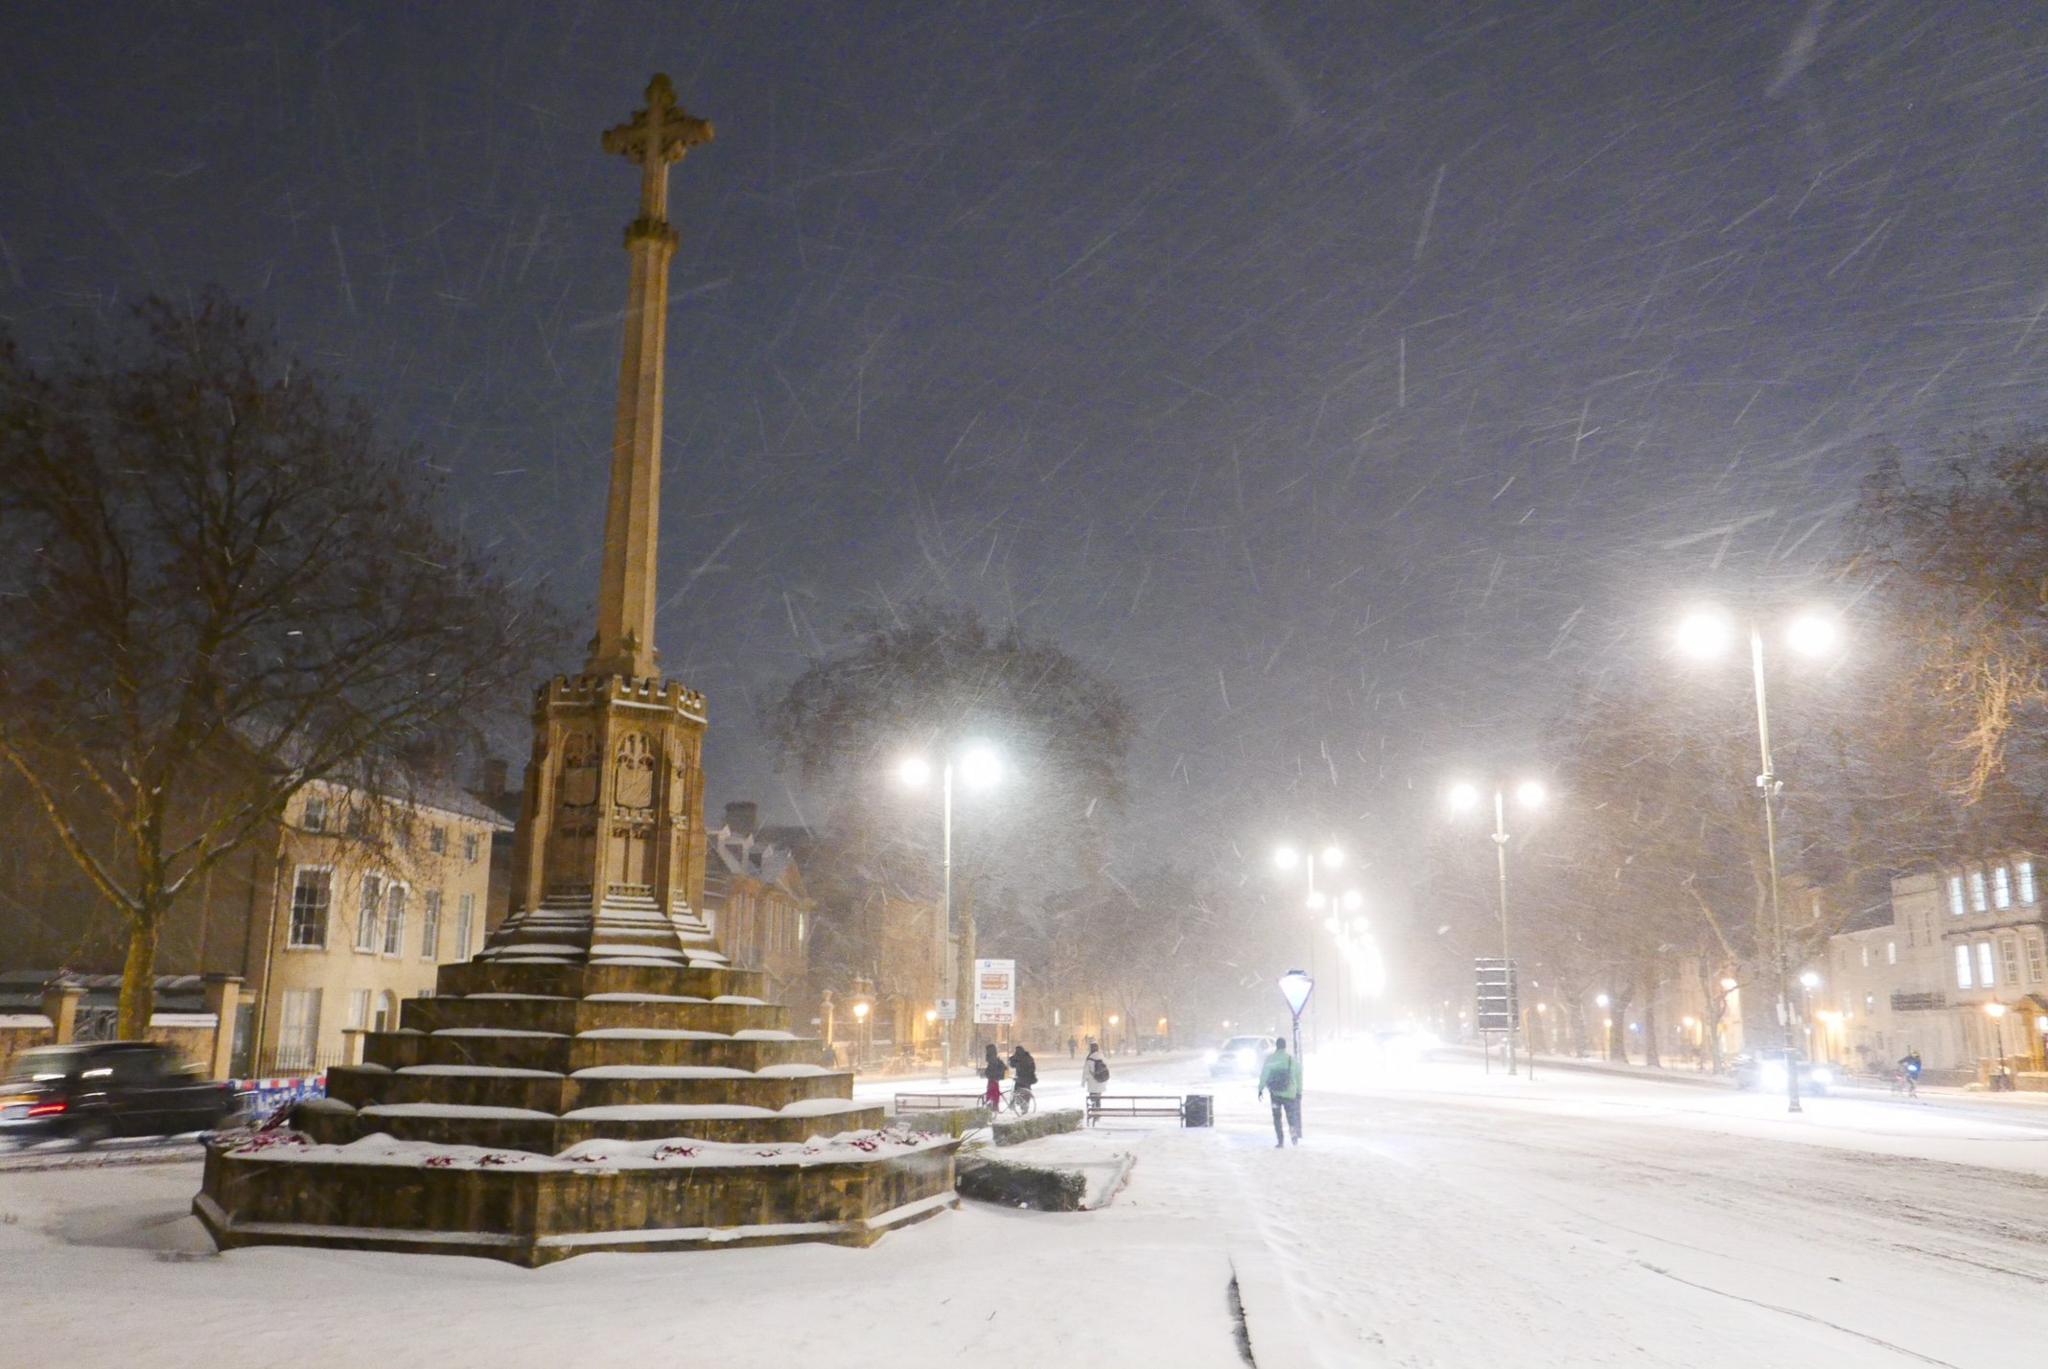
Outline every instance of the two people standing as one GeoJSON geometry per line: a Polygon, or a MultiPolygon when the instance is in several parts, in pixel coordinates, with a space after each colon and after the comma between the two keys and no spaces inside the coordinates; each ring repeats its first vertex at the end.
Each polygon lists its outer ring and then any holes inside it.
{"type": "Polygon", "coordinates": [[[1259,1084],[1259,1097],[1264,1098],[1270,1095],[1276,1147],[1284,1147],[1290,1137],[1297,1146],[1302,1138],[1301,1111],[1302,1072],[1299,1059],[1290,1053],[1287,1037],[1277,1037],[1275,1048],[1262,1067],[1259,1084]]]}

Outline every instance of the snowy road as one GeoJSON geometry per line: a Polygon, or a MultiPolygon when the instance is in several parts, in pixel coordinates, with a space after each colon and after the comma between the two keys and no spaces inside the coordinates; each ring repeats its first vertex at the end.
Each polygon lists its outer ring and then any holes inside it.
{"type": "MultiPolygon", "coordinates": [[[[1105,1212],[1050,1217],[969,1206],[857,1252],[814,1247],[666,1256],[594,1255],[532,1273],[477,1261],[265,1249],[215,1257],[185,1210],[198,1171],[187,1164],[0,1175],[0,1293],[16,1343],[66,1345],[71,1362],[380,1364],[429,1366],[687,1362],[718,1366],[919,1363],[1240,1366],[1229,1288],[1236,1277],[1256,1362],[1271,1366],[2004,1366],[2048,1338],[2048,1314],[2036,1292],[2048,1275],[2048,1133],[2037,1118],[1870,1098],[1817,1099],[1799,1119],[1757,1096],[1558,1071],[1537,1082],[1484,1075],[1470,1062],[1374,1069],[1312,1059],[1305,1146],[1278,1152],[1247,1084],[1219,1084],[1215,1131],[1125,1130],[1061,1143],[1078,1152],[1135,1148],[1140,1159],[1126,1193],[1105,1212]]],[[[1188,1062],[1119,1062],[1118,1082],[1132,1089],[1207,1085],[1188,1062]]]]}

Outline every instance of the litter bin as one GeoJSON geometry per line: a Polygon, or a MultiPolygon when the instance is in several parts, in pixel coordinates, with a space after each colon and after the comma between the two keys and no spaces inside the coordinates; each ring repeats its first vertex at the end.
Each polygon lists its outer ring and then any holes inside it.
{"type": "Polygon", "coordinates": [[[1184,1097],[1182,1118],[1185,1127],[1208,1127],[1213,1125],[1213,1100],[1211,1095],[1190,1094],[1184,1097]]]}

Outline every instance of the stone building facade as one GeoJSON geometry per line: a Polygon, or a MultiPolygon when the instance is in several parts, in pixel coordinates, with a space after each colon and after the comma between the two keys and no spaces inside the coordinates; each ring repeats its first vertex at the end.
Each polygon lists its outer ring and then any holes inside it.
{"type": "Polygon", "coordinates": [[[729,956],[768,975],[769,995],[776,1002],[800,1003],[809,968],[808,946],[812,905],[793,851],[764,838],[757,829],[757,806],[749,801],[726,804],[724,825],[709,834],[703,899],[705,919],[729,956]]]}
{"type": "MultiPolygon", "coordinates": [[[[345,785],[317,781],[295,796],[281,821],[258,833],[186,896],[165,926],[157,951],[161,982],[205,985],[178,1016],[196,1063],[239,1076],[313,1072],[356,1057],[360,1034],[395,1016],[404,997],[431,991],[437,964],[463,958],[482,944],[489,892],[491,839],[504,820],[460,791],[420,782],[405,798],[380,799],[345,785]],[[201,1046],[196,1016],[215,1014],[201,1046]]],[[[0,855],[0,902],[14,911],[0,920],[0,973],[24,1001],[9,1011],[26,1032],[57,1031],[26,1020],[50,1014],[30,1006],[68,986],[83,987],[71,1029],[82,1040],[112,1035],[111,997],[93,986],[122,967],[126,932],[56,843],[40,815],[9,802],[20,797],[0,786],[0,812],[10,815],[11,840],[0,855]]]]}

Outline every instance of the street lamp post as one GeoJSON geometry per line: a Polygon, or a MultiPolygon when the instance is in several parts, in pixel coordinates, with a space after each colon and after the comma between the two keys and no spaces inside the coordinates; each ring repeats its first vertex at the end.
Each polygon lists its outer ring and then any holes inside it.
{"type": "MultiPolygon", "coordinates": [[[[1788,1113],[1802,1113],[1797,1065],[1792,1056],[1791,1009],[1775,826],[1775,801],[1782,784],[1775,772],[1770,736],[1762,630],[1756,620],[1749,621],[1748,630],[1761,769],[1756,781],[1763,808],[1778,1015],[1787,1077],[1788,1113]]],[[[1727,619],[1709,610],[1692,614],[1679,625],[1679,646],[1694,657],[1716,656],[1729,636],[1727,619]]],[[[1790,646],[1803,655],[1818,656],[1833,648],[1837,634],[1833,619],[1808,613],[1792,620],[1787,635],[1790,646]]]]}
{"type": "MultiPolygon", "coordinates": [[[[950,938],[953,932],[953,804],[955,761],[950,753],[941,764],[942,852],[942,914],[944,934],[950,938]]],[[[965,966],[956,963],[950,984],[955,1000],[955,1015],[947,1020],[942,1075],[949,1075],[954,1059],[954,1026],[963,1002],[971,1003],[971,995],[961,992],[962,969],[971,980],[974,939],[971,910],[957,942],[957,954],[966,956],[965,966]]],[[[992,747],[979,742],[970,744],[959,753],[963,777],[975,788],[990,788],[1001,776],[1001,763],[992,747]]],[[[898,779],[908,787],[918,788],[929,782],[933,767],[922,755],[911,755],[898,763],[898,779]]]]}
{"type": "MultiPolygon", "coordinates": [[[[1506,1047],[1508,1074],[1516,1074],[1515,1040],[1519,1019],[1518,981],[1513,971],[1509,916],[1507,851],[1510,838],[1505,819],[1505,786],[1496,781],[1493,792],[1495,829],[1491,836],[1497,855],[1499,908],[1505,982],[1510,990],[1506,1047]]],[[[1541,804],[1545,796],[1543,786],[1535,780],[1524,780],[1516,788],[1517,802],[1530,809],[1541,804]]],[[[1476,806],[1480,797],[1478,789],[1468,782],[1453,786],[1451,797],[1453,808],[1463,811],[1476,806]]],[[[1533,1080],[1533,1055],[1529,1061],[1528,1076],[1533,1080]]]]}
{"type": "MultiPolygon", "coordinates": [[[[1299,863],[1306,867],[1307,881],[1308,937],[1307,941],[1308,965],[1307,977],[1312,984],[1316,973],[1317,945],[1316,929],[1317,917],[1328,899],[1316,889],[1315,871],[1319,862],[1325,869],[1334,870],[1343,864],[1344,852],[1334,844],[1327,845],[1319,852],[1297,850],[1292,844],[1283,844],[1274,851],[1275,864],[1282,870],[1291,870],[1299,863]]],[[[1319,1046],[1319,1017],[1311,1017],[1311,1044],[1319,1046]]]]}

